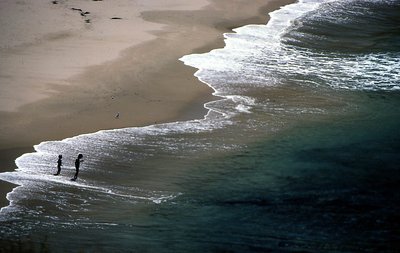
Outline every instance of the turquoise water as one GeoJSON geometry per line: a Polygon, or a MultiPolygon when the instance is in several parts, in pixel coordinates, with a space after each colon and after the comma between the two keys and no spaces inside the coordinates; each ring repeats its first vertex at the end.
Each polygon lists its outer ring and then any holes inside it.
{"type": "Polygon", "coordinates": [[[211,110],[204,119],[143,127],[102,131],[54,142],[43,142],[35,147],[36,153],[26,154],[16,160],[18,171],[0,174],[0,178],[21,185],[8,195],[11,203],[0,215],[2,245],[6,249],[22,247],[49,250],[53,252],[322,252],[396,252],[400,250],[400,204],[399,186],[400,138],[398,131],[400,118],[398,17],[400,5],[398,1],[302,1],[271,14],[272,18],[268,25],[252,25],[235,29],[235,33],[225,35],[227,47],[206,54],[185,56],[180,60],[199,69],[195,75],[213,88],[222,99],[205,105],[211,110]],[[73,162],[77,153],[83,153],[85,160],[77,182],[69,181],[74,172],[73,162]],[[65,166],[60,177],[52,177],[59,152],[63,154],[65,166]],[[360,46],[345,46],[349,40],[360,46]]]}

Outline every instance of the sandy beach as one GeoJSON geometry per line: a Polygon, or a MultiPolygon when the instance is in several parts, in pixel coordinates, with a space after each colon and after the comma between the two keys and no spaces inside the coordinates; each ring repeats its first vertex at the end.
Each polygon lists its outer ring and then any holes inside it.
{"type": "MultiPolygon", "coordinates": [[[[178,60],[183,55],[206,52],[215,48],[223,47],[223,33],[228,32],[233,28],[248,24],[267,23],[267,13],[293,1],[285,0],[273,1],[257,0],[250,4],[244,0],[228,1],[171,0],[167,2],[130,1],[126,0],[108,1],[59,0],[55,1],[3,1],[0,5],[0,112],[0,171],[9,171],[15,169],[14,159],[22,154],[33,150],[33,146],[43,141],[56,140],[100,130],[146,125],[202,117],[206,112],[202,104],[213,99],[212,90],[194,77],[195,69],[186,66],[178,60]]],[[[0,182],[0,197],[5,195],[13,186],[0,182]]],[[[0,205],[4,206],[8,202],[2,197],[0,205]]]]}

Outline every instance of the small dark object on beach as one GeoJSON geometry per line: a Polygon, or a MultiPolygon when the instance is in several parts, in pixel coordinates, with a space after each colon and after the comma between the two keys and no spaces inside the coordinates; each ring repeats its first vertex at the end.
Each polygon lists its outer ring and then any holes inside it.
{"type": "Polygon", "coordinates": [[[80,15],[84,17],[89,14],[91,13],[87,11],[85,12],[81,11],[80,14],[80,15]]]}
{"type": "Polygon", "coordinates": [[[52,1],[52,4],[58,4],[58,1],[52,1]]]}
{"type": "Polygon", "coordinates": [[[115,20],[122,20],[122,18],[118,17],[113,17],[110,19],[115,20]]]}
{"type": "Polygon", "coordinates": [[[78,8],[73,8],[75,7],[71,8],[71,10],[78,11],[82,12],[82,9],[78,8]]]}
{"type": "Polygon", "coordinates": [[[101,0],[91,0],[96,2],[99,1],[103,1],[101,0]]]}
{"type": "Polygon", "coordinates": [[[86,19],[85,22],[85,23],[89,23],[87,24],[91,23],[91,20],[90,19],[86,19]]]}

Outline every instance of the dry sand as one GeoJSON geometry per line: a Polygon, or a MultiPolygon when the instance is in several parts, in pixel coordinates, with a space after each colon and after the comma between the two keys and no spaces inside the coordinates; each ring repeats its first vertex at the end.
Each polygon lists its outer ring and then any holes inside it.
{"type": "MultiPolygon", "coordinates": [[[[163,1],[131,0],[96,1],[74,0],[58,0],[56,5],[53,1],[5,0],[0,3],[0,90],[0,171],[13,170],[15,157],[32,150],[32,146],[46,140],[55,140],[103,129],[109,129],[196,118],[201,118],[206,112],[202,104],[213,99],[210,88],[198,81],[193,75],[196,70],[184,65],[178,59],[186,54],[206,52],[214,48],[223,47],[223,32],[230,32],[232,28],[252,23],[266,23],[268,12],[293,0],[255,0],[250,3],[246,0],[173,0],[163,1]],[[121,115],[117,120],[114,116],[117,112],[121,115]]],[[[0,183],[0,196],[11,190],[10,185],[0,183]]]]}

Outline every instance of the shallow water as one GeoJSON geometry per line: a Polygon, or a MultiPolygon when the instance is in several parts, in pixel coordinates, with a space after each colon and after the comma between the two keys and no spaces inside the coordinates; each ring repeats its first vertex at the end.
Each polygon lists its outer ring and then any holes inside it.
{"type": "Polygon", "coordinates": [[[55,142],[44,142],[34,147],[36,152],[17,158],[18,171],[0,174],[1,179],[21,185],[8,195],[12,205],[2,209],[0,217],[2,239],[8,248],[22,240],[23,247],[47,248],[52,252],[78,251],[93,252],[126,251],[143,252],[395,252],[399,250],[399,181],[400,147],[398,128],[400,122],[399,63],[399,31],[397,26],[399,1],[328,1],[302,1],[273,13],[268,25],[252,25],[236,29],[236,33],[225,35],[227,47],[206,54],[185,56],[180,60],[201,70],[195,74],[214,89],[221,100],[205,104],[211,110],[205,119],[93,133],[55,142]],[[387,40],[370,47],[356,42],[357,48],[346,46],[348,41],[359,42],[360,37],[374,39],[384,26],[387,40]],[[78,182],[69,181],[74,173],[73,162],[78,152],[85,155],[78,182]],[[61,176],[53,177],[57,158],[60,153],[65,157],[61,176]],[[338,41],[340,47],[332,47],[332,41],[338,41]]]}

